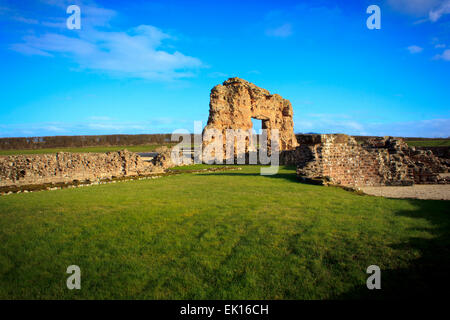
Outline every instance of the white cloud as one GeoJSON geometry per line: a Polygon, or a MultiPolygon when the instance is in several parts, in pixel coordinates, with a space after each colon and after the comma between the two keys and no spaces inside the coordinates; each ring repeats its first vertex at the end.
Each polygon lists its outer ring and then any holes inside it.
{"type": "Polygon", "coordinates": [[[350,119],[346,120],[338,115],[333,119],[329,114],[322,117],[316,117],[312,116],[303,117],[299,120],[294,119],[295,128],[295,132],[300,132],[305,133],[309,132],[320,133],[342,133],[354,135],[387,136],[385,135],[404,137],[450,137],[450,119],[442,119],[422,120],[403,122],[375,123],[376,122],[363,123],[350,119]]]}
{"type": "Polygon", "coordinates": [[[39,49],[28,46],[24,44],[18,43],[20,44],[14,44],[10,46],[10,49],[21,53],[27,55],[35,55],[46,56],[51,57],[52,55],[46,52],[39,49]]]}
{"type": "Polygon", "coordinates": [[[39,24],[39,21],[35,19],[22,17],[23,16],[13,16],[12,19],[16,21],[28,24],[39,24]]]}
{"type": "Polygon", "coordinates": [[[433,9],[429,12],[429,19],[433,22],[435,22],[440,19],[443,15],[448,14],[450,13],[450,0],[446,0],[437,7],[433,9]]]}
{"type": "Polygon", "coordinates": [[[436,43],[435,48],[444,48],[447,46],[444,44],[437,44],[436,43]]]}
{"type": "Polygon", "coordinates": [[[295,125],[296,132],[300,132],[307,133],[311,132],[314,133],[344,133],[352,135],[366,135],[367,133],[363,125],[355,121],[320,119],[322,120],[315,119],[307,120],[303,119],[299,121],[294,121],[295,125]]]}
{"type": "Polygon", "coordinates": [[[404,122],[382,123],[373,123],[366,126],[367,132],[371,135],[383,136],[387,135],[405,137],[450,137],[450,119],[433,119],[431,120],[421,120],[404,122]]]}
{"type": "Polygon", "coordinates": [[[423,48],[415,45],[412,45],[408,47],[407,46],[407,50],[412,54],[414,54],[419,53],[423,51],[423,48]]]}
{"type": "Polygon", "coordinates": [[[87,41],[58,34],[52,33],[48,33],[41,36],[27,36],[23,38],[24,42],[12,45],[11,48],[22,53],[30,55],[39,54],[34,52],[44,52],[40,55],[52,56],[59,53],[64,53],[71,54],[75,57],[87,56],[93,54],[96,50],[95,45],[87,41]]]}
{"type": "MultiPolygon", "coordinates": [[[[108,119],[110,117],[99,117],[99,119],[93,119],[96,117],[91,117],[83,122],[72,123],[64,122],[33,123],[19,124],[0,124],[0,137],[22,137],[41,136],[64,135],[121,134],[140,134],[171,133],[174,129],[186,127],[186,119],[168,118],[156,118],[149,121],[124,121],[108,119]]],[[[191,129],[188,125],[187,129],[191,129]]]]}
{"type": "Polygon", "coordinates": [[[47,126],[44,126],[43,129],[48,131],[50,132],[61,133],[65,132],[65,129],[57,126],[51,125],[47,126]]]}
{"type": "Polygon", "coordinates": [[[53,28],[65,29],[67,28],[66,24],[66,20],[61,18],[62,19],[56,19],[55,17],[54,21],[42,21],[41,24],[43,26],[53,28]]]}
{"type": "Polygon", "coordinates": [[[320,133],[344,133],[354,135],[366,135],[366,130],[364,125],[352,119],[349,115],[345,114],[331,114],[311,113],[306,115],[299,120],[294,119],[295,132],[301,132],[305,133],[309,132],[320,133]]]}
{"type": "Polygon", "coordinates": [[[292,25],[288,23],[286,23],[282,25],[274,28],[267,29],[266,31],[266,35],[274,37],[286,38],[293,34],[292,27],[292,25]]]}
{"type": "Polygon", "coordinates": [[[429,20],[430,21],[435,22],[439,20],[443,15],[450,13],[450,0],[387,0],[387,2],[390,6],[390,7],[399,12],[417,17],[426,17],[426,19],[421,19],[416,23],[421,23],[429,20]]]}
{"type": "MultiPolygon", "coordinates": [[[[197,58],[189,56],[175,50],[167,50],[165,41],[176,40],[172,36],[151,25],[142,25],[120,32],[104,30],[109,27],[109,21],[116,15],[115,11],[91,5],[82,7],[82,29],[75,32],[65,33],[55,33],[49,32],[38,35],[30,35],[23,37],[22,42],[10,45],[10,49],[28,55],[37,55],[50,57],[55,56],[65,57],[78,65],[80,69],[84,69],[106,73],[118,77],[129,77],[170,81],[193,76],[198,68],[203,67],[202,62],[197,58]]],[[[53,27],[63,27],[63,21],[55,20],[57,22],[43,22],[42,25],[53,27]]],[[[51,0],[45,0],[45,2],[54,5],[64,5],[67,1],[51,0]]]]}
{"type": "Polygon", "coordinates": [[[434,57],[434,59],[441,59],[446,61],[450,61],[450,49],[446,49],[442,54],[439,54],[434,57]]]}
{"type": "MultiPolygon", "coordinates": [[[[82,6],[80,3],[80,7],[82,18],[82,28],[108,27],[110,26],[110,22],[113,18],[117,16],[117,12],[113,10],[105,8],[99,7],[94,4],[87,5],[83,4],[82,6]]],[[[64,7],[67,8],[66,4],[64,7]]],[[[67,2],[71,4],[73,3],[67,2]]],[[[65,17],[64,20],[65,23],[65,17]]]]}
{"type": "MultiPolygon", "coordinates": [[[[333,133],[343,133],[353,135],[390,136],[411,137],[450,137],[450,119],[443,119],[421,120],[401,122],[386,122],[382,123],[370,122],[362,122],[351,119],[350,115],[322,114],[309,114],[294,119],[295,132],[333,133]]],[[[59,135],[117,134],[138,134],[161,133],[169,133],[178,128],[186,128],[189,132],[192,127],[192,121],[187,119],[167,118],[158,118],[147,121],[124,121],[109,119],[100,119],[94,120],[93,117],[84,122],[72,123],[60,122],[25,124],[0,124],[0,137],[46,136],[59,135]]]]}
{"type": "Polygon", "coordinates": [[[411,15],[418,16],[424,16],[428,14],[435,6],[439,5],[442,0],[387,0],[387,3],[395,10],[399,12],[411,15]]]}
{"type": "Polygon", "coordinates": [[[63,0],[40,0],[40,2],[50,5],[54,6],[63,7],[67,5],[67,1],[63,0]]]}

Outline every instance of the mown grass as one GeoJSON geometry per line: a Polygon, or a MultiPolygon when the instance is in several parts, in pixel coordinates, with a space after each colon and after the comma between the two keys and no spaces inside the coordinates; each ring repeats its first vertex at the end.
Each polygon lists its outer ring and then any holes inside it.
{"type": "Polygon", "coordinates": [[[81,188],[12,195],[0,197],[0,299],[117,299],[308,299],[424,296],[429,297],[435,294],[437,288],[448,286],[449,250],[449,202],[389,199],[359,195],[337,188],[302,184],[295,181],[295,169],[284,168],[275,176],[260,176],[258,166],[244,166],[242,171],[187,173],[152,180],[134,181],[81,188]],[[373,264],[380,266],[382,273],[382,289],[375,292],[366,289],[367,267],[373,264]],[[73,263],[81,268],[81,290],[68,290],[66,286],[66,268],[73,263]]]}
{"type": "Polygon", "coordinates": [[[430,140],[410,141],[406,141],[409,146],[431,147],[440,146],[450,146],[450,139],[442,139],[440,140],[430,140]]]}
{"type": "Polygon", "coordinates": [[[18,150],[0,150],[0,155],[8,155],[31,154],[50,154],[60,152],[85,153],[86,152],[102,153],[127,149],[128,151],[135,152],[148,152],[153,151],[159,147],[164,146],[159,144],[150,144],[152,145],[130,146],[107,146],[85,147],[61,148],[28,149],[18,150]]]}

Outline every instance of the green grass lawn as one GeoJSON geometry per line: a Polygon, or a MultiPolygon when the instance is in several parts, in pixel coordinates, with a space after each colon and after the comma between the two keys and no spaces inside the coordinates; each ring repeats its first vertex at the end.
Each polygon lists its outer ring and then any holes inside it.
{"type": "Polygon", "coordinates": [[[101,153],[113,151],[117,151],[125,149],[132,152],[148,152],[153,151],[157,148],[163,146],[159,144],[151,144],[153,145],[129,146],[109,146],[87,147],[61,148],[32,149],[14,150],[0,150],[0,155],[7,155],[30,154],[48,154],[60,152],[66,152],[81,153],[90,152],[101,153]]]}
{"type": "Polygon", "coordinates": [[[11,195],[0,197],[0,299],[74,299],[136,298],[141,299],[307,299],[424,296],[431,297],[441,285],[446,290],[449,283],[450,233],[449,202],[393,199],[359,195],[337,188],[301,184],[295,180],[295,170],[286,167],[275,176],[260,176],[258,166],[244,166],[242,171],[185,173],[152,180],[132,181],[81,188],[11,195]],[[381,266],[381,289],[374,292],[366,288],[366,268],[373,264],[381,266]],[[67,290],[66,285],[66,267],[74,264],[81,268],[81,290],[67,290]]]}
{"type": "Polygon", "coordinates": [[[443,139],[439,140],[431,140],[411,141],[406,141],[409,146],[423,146],[427,147],[442,146],[450,146],[450,139],[443,139]]]}

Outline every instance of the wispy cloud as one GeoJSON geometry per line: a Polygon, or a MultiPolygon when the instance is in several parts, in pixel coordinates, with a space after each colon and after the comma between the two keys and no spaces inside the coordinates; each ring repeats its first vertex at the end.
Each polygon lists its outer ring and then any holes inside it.
{"type": "Polygon", "coordinates": [[[450,13],[450,1],[448,0],[446,0],[438,6],[430,11],[429,14],[429,19],[433,22],[435,22],[440,19],[443,15],[448,14],[450,13]]]}
{"type": "Polygon", "coordinates": [[[422,120],[402,122],[382,123],[373,123],[366,126],[367,132],[371,135],[383,136],[385,135],[409,137],[427,137],[431,138],[436,137],[443,137],[445,138],[450,137],[450,119],[432,119],[428,120],[422,120]]]}
{"type": "MultiPolygon", "coordinates": [[[[0,124],[0,137],[20,137],[66,135],[113,134],[138,134],[161,133],[172,133],[175,129],[184,128],[191,132],[194,124],[192,120],[173,118],[159,118],[143,121],[124,121],[111,119],[107,117],[91,117],[85,121],[76,123],[57,122],[26,124],[0,124]]],[[[364,122],[353,119],[350,115],[328,114],[308,114],[294,119],[295,132],[300,133],[312,132],[317,133],[343,133],[353,135],[391,136],[412,137],[450,137],[450,119],[438,119],[396,122],[364,122]]]]}
{"type": "Polygon", "coordinates": [[[39,24],[39,21],[35,19],[23,17],[21,16],[12,16],[11,18],[16,21],[28,24],[39,24]]]}
{"type": "Polygon", "coordinates": [[[261,27],[263,28],[265,35],[269,37],[280,38],[285,38],[290,37],[293,33],[293,26],[291,22],[294,17],[292,15],[292,11],[280,10],[273,10],[266,13],[263,19],[261,27]]]}
{"type": "Polygon", "coordinates": [[[80,3],[80,1],[76,0],[77,1],[61,0],[38,0],[41,2],[46,4],[63,8],[65,8],[70,4],[75,4],[79,5],[80,3]]]}
{"type": "Polygon", "coordinates": [[[270,28],[266,30],[266,35],[273,37],[277,37],[284,38],[291,36],[293,33],[292,29],[292,25],[290,23],[286,23],[282,25],[274,28],[270,28]]]}
{"type": "MultiPolygon", "coordinates": [[[[69,59],[76,63],[79,68],[101,72],[120,77],[128,77],[163,80],[168,81],[194,76],[197,69],[203,67],[203,63],[197,58],[186,55],[178,51],[166,49],[165,41],[172,41],[176,38],[154,26],[148,25],[141,25],[122,32],[110,31],[104,31],[110,21],[116,14],[113,10],[92,6],[82,6],[82,29],[74,32],[64,34],[49,32],[45,32],[38,35],[26,35],[21,42],[10,45],[10,49],[28,55],[37,55],[51,57],[57,56],[69,59]]],[[[56,21],[43,24],[52,27],[60,27],[62,22],[56,21]]],[[[46,0],[47,3],[58,5],[64,4],[66,1],[56,1],[46,0]]]]}
{"type": "Polygon", "coordinates": [[[387,3],[395,10],[402,13],[416,17],[423,17],[426,19],[422,19],[416,22],[421,23],[427,21],[436,22],[443,16],[450,13],[450,0],[387,0],[387,3]]]}
{"type": "Polygon", "coordinates": [[[174,129],[181,128],[191,129],[192,125],[184,119],[170,118],[156,118],[152,120],[140,121],[123,121],[111,119],[108,117],[91,117],[85,121],[75,123],[63,122],[59,122],[16,124],[0,124],[0,137],[21,137],[42,136],[65,135],[120,134],[140,134],[163,133],[171,133],[174,129]]]}
{"type": "Polygon", "coordinates": [[[407,46],[407,50],[412,54],[416,54],[419,53],[423,51],[423,48],[416,45],[412,45],[408,47],[407,46]]]}
{"type": "Polygon", "coordinates": [[[296,132],[333,133],[343,133],[353,135],[387,136],[386,135],[406,137],[450,137],[450,119],[439,119],[397,122],[387,122],[383,123],[371,122],[363,122],[357,121],[345,116],[335,115],[323,115],[318,114],[314,115],[309,115],[300,119],[294,119],[295,129],[296,132]]]}
{"type": "Polygon", "coordinates": [[[356,121],[349,119],[343,119],[338,117],[335,119],[330,118],[329,115],[325,115],[315,114],[308,117],[296,120],[294,119],[295,128],[294,128],[296,132],[309,133],[307,132],[320,133],[344,133],[354,135],[365,135],[367,134],[366,130],[362,124],[356,121]]]}
{"type": "Polygon", "coordinates": [[[440,60],[439,59],[447,61],[450,61],[450,49],[445,50],[442,54],[435,55],[434,59],[440,60]]]}
{"type": "Polygon", "coordinates": [[[427,15],[431,10],[442,2],[442,0],[387,0],[387,3],[395,10],[399,12],[411,15],[418,16],[423,16],[427,15]]]}

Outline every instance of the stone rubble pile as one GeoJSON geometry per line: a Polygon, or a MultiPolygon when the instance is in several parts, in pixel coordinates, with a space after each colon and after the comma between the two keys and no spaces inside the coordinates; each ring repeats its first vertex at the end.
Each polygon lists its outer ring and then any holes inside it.
{"type": "Polygon", "coordinates": [[[360,144],[353,138],[347,135],[339,134],[325,134],[321,135],[304,135],[299,138],[300,145],[295,151],[283,152],[281,163],[297,165],[297,175],[301,180],[320,184],[332,184],[350,186],[371,186],[390,185],[394,186],[418,184],[444,184],[450,182],[448,175],[441,175],[449,172],[449,161],[435,156],[431,151],[417,150],[413,147],[409,147],[402,139],[390,137],[377,137],[360,144]]]}

